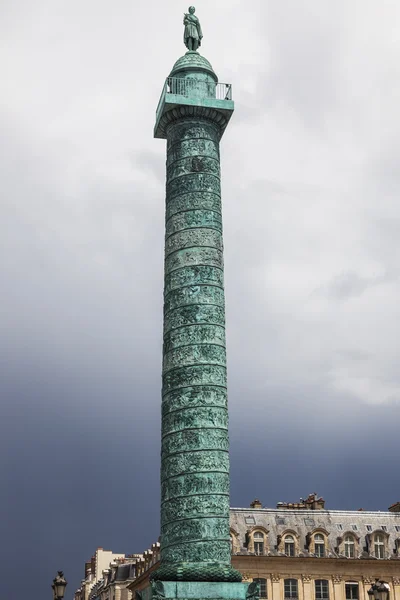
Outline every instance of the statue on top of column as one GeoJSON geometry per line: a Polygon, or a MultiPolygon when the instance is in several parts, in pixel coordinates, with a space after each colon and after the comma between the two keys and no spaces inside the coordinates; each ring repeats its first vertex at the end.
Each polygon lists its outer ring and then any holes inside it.
{"type": "Polygon", "coordinates": [[[197,48],[201,45],[201,41],[203,36],[199,19],[195,15],[195,7],[190,5],[189,9],[189,13],[185,13],[183,22],[185,26],[184,33],[184,42],[189,51],[197,51],[197,48]]]}

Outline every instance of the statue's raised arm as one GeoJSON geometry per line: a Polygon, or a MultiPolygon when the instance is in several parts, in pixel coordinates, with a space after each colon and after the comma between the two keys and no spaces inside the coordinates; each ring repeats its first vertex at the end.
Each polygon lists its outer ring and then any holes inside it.
{"type": "Polygon", "coordinates": [[[195,15],[195,7],[190,5],[189,9],[189,13],[185,13],[183,22],[185,27],[184,32],[184,42],[189,51],[197,51],[197,48],[201,45],[201,41],[203,36],[199,19],[195,15]]]}

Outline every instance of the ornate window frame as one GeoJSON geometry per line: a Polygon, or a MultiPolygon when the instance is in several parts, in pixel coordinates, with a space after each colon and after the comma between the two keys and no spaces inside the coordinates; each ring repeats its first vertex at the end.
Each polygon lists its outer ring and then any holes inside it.
{"type": "Polygon", "coordinates": [[[338,554],[344,557],[349,558],[358,558],[360,551],[360,537],[356,535],[355,531],[346,530],[341,536],[337,538],[337,548],[338,554]],[[353,540],[354,546],[354,556],[350,557],[346,555],[346,541],[350,536],[353,540]]]}
{"type": "Polygon", "coordinates": [[[269,551],[269,543],[268,538],[269,530],[261,526],[257,526],[257,525],[247,530],[247,548],[249,553],[255,553],[254,544],[254,533],[262,533],[264,536],[264,542],[263,555],[267,555],[269,551]]]}
{"type": "Polygon", "coordinates": [[[293,538],[294,546],[294,556],[298,556],[300,551],[300,543],[299,534],[295,530],[291,529],[285,529],[282,533],[278,535],[277,544],[277,551],[285,555],[290,556],[285,553],[285,545],[287,536],[291,536],[293,538]]]}
{"type": "Polygon", "coordinates": [[[375,558],[382,560],[388,558],[390,554],[389,547],[389,539],[390,535],[386,532],[381,529],[376,529],[367,536],[367,538],[369,551],[369,555],[375,558]],[[383,539],[383,545],[382,543],[383,551],[383,557],[376,556],[375,545],[377,542],[377,536],[381,536],[383,539]]]}
{"type": "Polygon", "coordinates": [[[315,527],[307,536],[307,540],[308,550],[312,555],[316,556],[315,552],[316,548],[315,539],[316,535],[322,535],[324,543],[324,553],[322,557],[320,556],[318,557],[324,558],[328,557],[328,540],[329,532],[325,528],[321,527],[315,527]]]}

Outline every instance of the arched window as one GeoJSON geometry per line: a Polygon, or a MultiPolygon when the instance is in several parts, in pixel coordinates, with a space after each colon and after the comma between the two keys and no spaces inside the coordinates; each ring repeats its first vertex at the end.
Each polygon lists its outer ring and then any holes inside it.
{"type": "Polygon", "coordinates": [[[315,580],[315,596],[316,600],[329,600],[329,584],[328,580],[324,580],[323,579],[319,580],[315,580]]]}
{"type": "Polygon", "coordinates": [[[319,557],[324,557],[325,555],[325,539],[323,535],[319,533],[318,533],[314,535],[315,555],[319,557]]]}
{"type": "Polygon", "coordinates": [[[344,553],[347,558],[354,558],[355,554],[355,544],[353,536],[349,535],[348,534],[345,538],[344,543],[344,553]]]}
{"type": "Polygon", "coordinates": [[[286,534],[285,539],[284,551],[287,556],[295,556],[295,543],[294,539],[292,535],[287,535],[286,534]]]}
{"type": "Polygon", "coordinates": [[[298,598],[298,584],[297,579],[285,579],[284,582],[284,600],[297,600],[298,598]]]}
{"type": "Polygon", "coordinates": [[[254,582],[259,584],[260,598],[267,598],[267,590],[266,579],[264,578],[254,578],[253,581],[254,582]]]}
{"type": "Polygon", "coordinates": [[[385,558],[384,557],[384,539],[383,535],[379,534],[376,534],[374,540],[374,549],[375,557],[381,559],[385,558]]]}
{"type": "Polygon", "coordinates": [[[264,553],[264,535],[261,531],[257,531],[253,533],[254,545],[254,551],[256,555],[263,555],[264,553]]]}

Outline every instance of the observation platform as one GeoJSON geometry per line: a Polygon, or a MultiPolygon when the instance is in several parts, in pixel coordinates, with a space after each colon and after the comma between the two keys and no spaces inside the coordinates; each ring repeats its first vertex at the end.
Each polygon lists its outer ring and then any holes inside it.
{"type": "MultiPolygon", "coordinates": [[[[166,79],[156,111],[156,122],[154,130],[154,137],[165,139],[166,137],[165,127],[170,119],[165,119],[165,115],[172,110],[182,107],[188,107],[208,109],[215,111],[224,117],[224,129],[229,121],[234,109],[234,103],[232,99],[232,88],[231,84],[214,82],[211,78],[207,80],[195,77],[170,77],[166,79]]],[[[189,114],[191,111],[183,110],[182,116],[189,114]]],[[[193,116],[197,115],[197,111],[193,110],[193,116]]],[[[205,116],[206,111],[202,111],[205,116]]]]}

